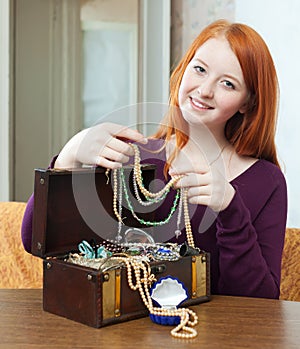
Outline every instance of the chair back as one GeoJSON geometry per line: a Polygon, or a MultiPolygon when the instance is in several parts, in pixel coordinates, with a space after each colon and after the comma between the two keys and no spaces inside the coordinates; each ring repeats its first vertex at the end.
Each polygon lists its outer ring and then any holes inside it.
{"type": "Polygon", "coordinates": [[[287,228],[286,230],[285,241],[282,259],[281,279],[280,294],[280,299],[285,300],[300,301],[300,228],[287,228]]]}
{"type": "Polygon", "coordinates": [[[21,239],[21,228],[24,212],[27,204],[23,202],[0,202],[0,284],[0,288],[42,288],[42,260],[31,255],[24,250],[21,239]]]}

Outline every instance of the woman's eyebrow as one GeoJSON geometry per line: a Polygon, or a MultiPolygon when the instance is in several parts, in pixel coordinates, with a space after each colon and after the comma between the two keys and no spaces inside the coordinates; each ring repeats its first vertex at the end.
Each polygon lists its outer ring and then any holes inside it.
{"type": "Polygon", "coordinates": [[[192,59],[192,62],[196,62],[195,61],[202,64],[202,65],[207,66],[209,65],[207,64],[199,58],[195,57],[192,59]]]}

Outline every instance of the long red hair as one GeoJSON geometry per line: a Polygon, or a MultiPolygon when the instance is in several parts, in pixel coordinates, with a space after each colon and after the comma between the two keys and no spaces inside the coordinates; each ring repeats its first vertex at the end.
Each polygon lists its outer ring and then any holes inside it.
{"type": "Polygon", "coordinates": [[[279,166],[275,143],[275,137],[278,107],[279,89],[277,76],[273,60],[266,44],[260,35],[254,30],[246,25],[238,23],[231,23],[225,20],[218,20],[205,28],[194,41],[173,72],[170,79],[170,86],[169,109],[166,115],[154,137],[168,140],[175,134],[177,148],[168,161],[170,165],[178,150],[184,147],[189,138],[186,124],[179,109],[178,94],[183,75],[187,66],[200,46],[209,39],[219,36],[224,35],[239,61],[247,88],[249,92],[249,97],[246,112],[242,115],[238,112],[228,120],[224,130],[226,138],[232,144],[239,155],[245,155],[267,160],[279,166]]]}

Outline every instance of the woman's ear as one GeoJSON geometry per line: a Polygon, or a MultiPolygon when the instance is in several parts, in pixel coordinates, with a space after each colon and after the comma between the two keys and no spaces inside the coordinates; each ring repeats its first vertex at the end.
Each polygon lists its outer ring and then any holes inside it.
{"type": "Polygon", "coordinates": [[[255,109],[256,101],[256,96],[249,93],[247,98],[243,105],[239,108],[239,113],[241,114],[250,113],[255,109]]]}
{"type": "Polygon", "coordinates": [[[241,114],[243,114],[247,111],[248,107],[248,103],[249,102],[245,103],[240,107],[239,112],[241,114]]]}

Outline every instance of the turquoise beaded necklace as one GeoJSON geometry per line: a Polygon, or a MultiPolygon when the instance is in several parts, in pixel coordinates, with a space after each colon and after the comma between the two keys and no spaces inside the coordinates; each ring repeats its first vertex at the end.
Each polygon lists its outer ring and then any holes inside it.
{"type": "MultiPolygon", "coordinates": [[[[160,226],[165,224],[169,222],[175,211],[180,197],[180,189],[176,190],[176,193],[175,198],[169,213],[167,217],[164,219],[160,221],[146,221],[143,219],[137,216],[133,208],[128,192],[125,180],[124,171],[123,167],[122,169],[116,170],[120,172],[120,177],[121,175],[123,189],[126,201],[131,212],[134,218],[140,223],[147,226],[160,226]]],[[[164,195],[161,197],[163,198],[166,196],[164,195]]]]}
{"type": "MultiPolygon", "coordinates": [[[[194,243],[190,221],[187,200],[187,189],[185,188],[177,189],[175,197],[169,213],[162,221],[151,221],[142,219],[136,214],[129,196],[128,192],[123,168],[113,170],[113,211],[119,222],[118,237],[120,240],[121,227],[123,223],[122,214],[122,198],[123,192],[130,211],[133,217],[141,224],[148,226],[160,226],[168,223],[173,215],[179,202],[179,209],[178,220],[181,216],[181,207],[183,203],[185,225],[186,229],[187,241],[190,246],[194,247],[194,243]]],[[[134,160],[133,179],[133,185],[136,198],[139,203],[146,206],[159,202],[165,198],[174,184],[184,176],[178,176],[174,177],[167,183],[163,189],[156,193],[152,193],[146,189],[143,183],[142,173],[140,161],[141,161],[138,146],[131,144],[135,154],[134,160]],[[138,187],[144,196],[146,201],[142,200],[138,193],[138,187]]],[[[177,222],[177,229],[175,233],[176,237],[180,236],[179,227],[179,222],[177,222]]]]}

